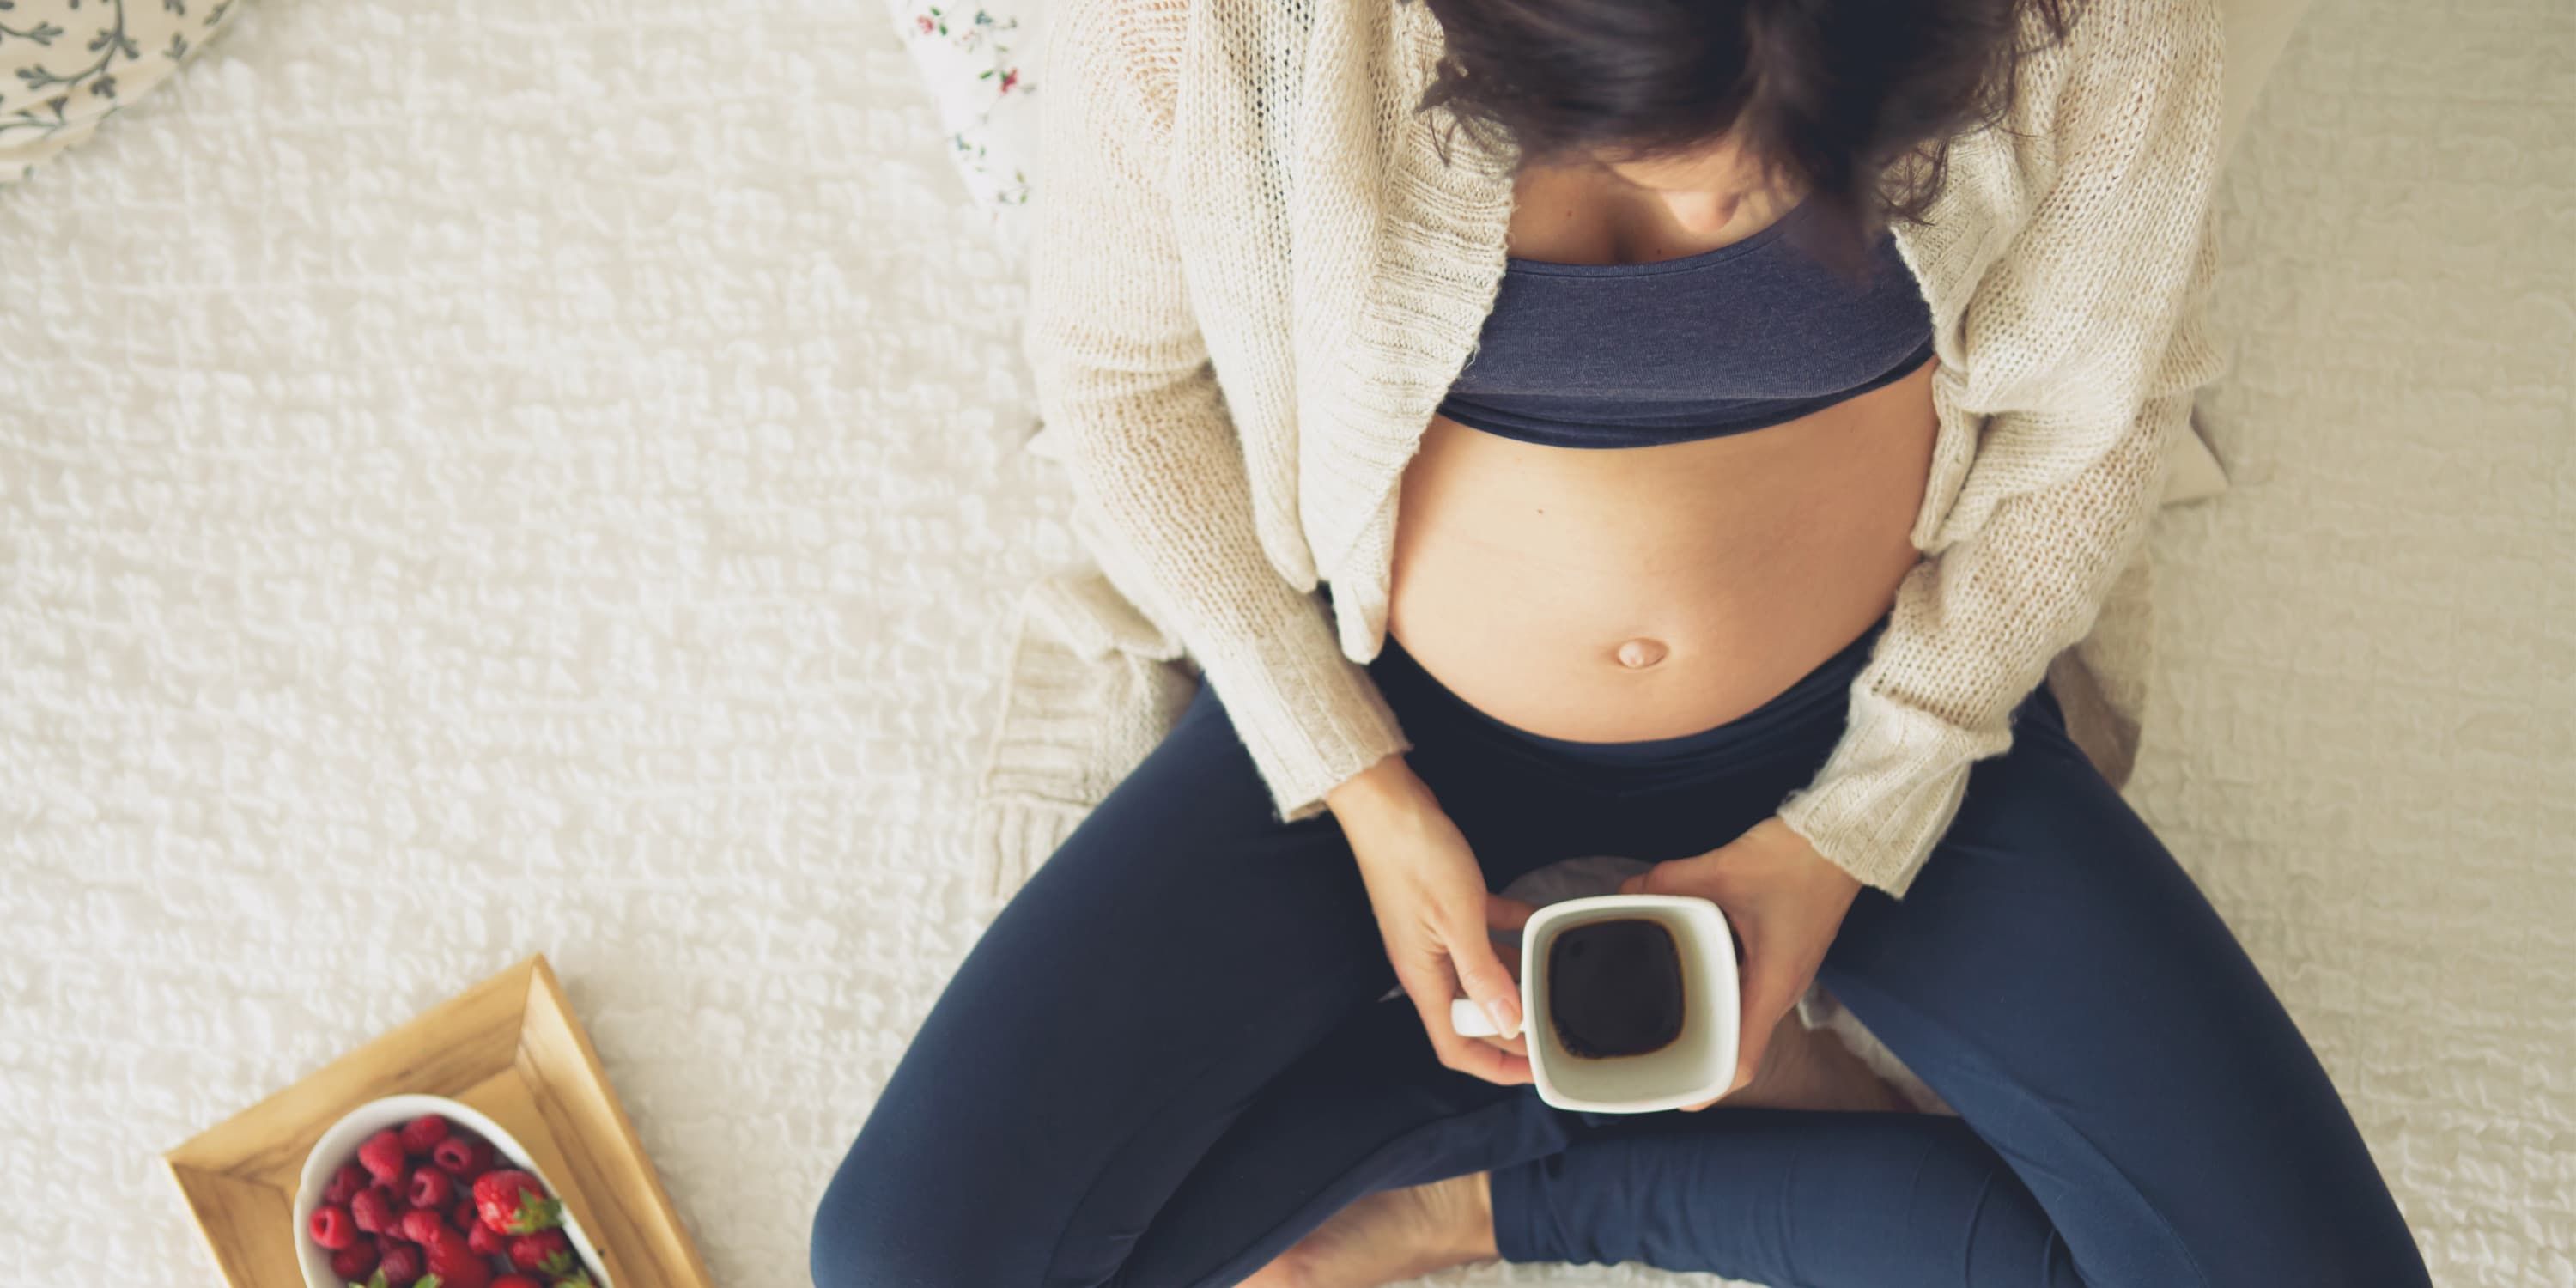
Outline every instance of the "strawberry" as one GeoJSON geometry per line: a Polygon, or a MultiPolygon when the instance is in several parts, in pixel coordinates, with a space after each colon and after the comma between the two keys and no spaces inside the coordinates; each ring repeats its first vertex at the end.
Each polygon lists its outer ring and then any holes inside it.
{"type": "Polygon", "coordinates": [[[446,1209],[455,1195],[455,1182],[453,1177],[433,1166],[424,1165],[414,1169],[409,1179],[407,1194],[411,1207],[435,1210],[446,1209]]]}
{"type": "Polygon", "coordinates": [[[420,1278],[423,1270],[423,1255],[420,1249],[407,1243],[394,1243],[386,1246],[382,1252],[378,1273],[395,1288],[406,1288],[420,1278]]]}
{"type": "Polygon", "coordinates": [[[439,1279],[442,1288],[487,1288],[492,1274],[488,1263],[474,1252],[463,1235],[441,1226],[433,1239],[425,1242],[428,1270],[439,1279]]]}
{"type": "Polygon", "coordinates": [[[536,1279],[523,1275],[511,1274],[498,1277],[492,1280],[488,1288],[545,1288],[536,1279]]]}
{"type": "Polygon", "coordinates": [[[560,1226],[562,1219],[560,1203],[548,1197],[541,1181],[525,1171],[501,1170],[488,1173],[474,1182],[472,1193],[481,1222],[499,1233],[523,1235],[560,1226]]]}
{"type": "Polygon", "coordinates": [[[415,1119],[403,1125],[399,1132],[401,1142],[407,1153],[413,1156],[425,1156],[431,1153],[437,1143],[450,1135],[451,1125],[443,1116],[431,1115],[415,1119]]]}
{"type": "Polygon", "coordinates": [[[479,1255],[488,1256],[505,1254],[509,1236],[494,1230],[479,1221],[473,1221],[466,1225],[468,1244],[479,1255]]]}
{"type": "Polygon", "coordinates": [[[440,1169],[457,1178],[473,1178],[490,1169],[493,1156],[492,1148],[488,1143],[460,1133],[452,1135],[436,1143],[431,1152],[432,1161],[440,1169]]]}
{"type": "Polygon", "coordinates": [[[360,1279],[376,1268],[381,1257],[377,1242],[371,1239],[361,1239],[334,1253],[330,1262],[333,1274],[344,1282],[360,1279]]]}
{"type": "Polygon", "coordinates": [[[323,1202],[345,1206],[349,1204],[352,1198],[367,1187],[371,1178],[365,1170],[354,1164],[344,1164],[334,1174],[321,1196],[323,1202]]]}
{"type": "Polygon", "coordinates": [[[400,1138],[395,1131],[388,1129],[368,1138],[358,1149],[359,1163],[379,1182],[388,1186],[400,1186],[407,1171],[407,1161],[400,1138]]]}
{"type": "Polygon", "coordinates": [[[346,1208],[336,1204],[325,1204],[315,1208],[309,1220],[309,1232],[313,1242],[321,1247],[335,1252],[350,1247],[357,1241],[359,1234],[346,1208]]]}
{"type": "Polygon", "coordinates": [[[412,1209],[403,1213],[398,1229],[407,1241],[426,1247],[431,1244],[438,1232],[448,1230],[442,1219],[436,1212],[422,1209],[412,1209]]]}
{"type": "Polygon", "coordinates": [[[569,1274],[579,1265],[572,1252],[568,1239],[560,1229],[549,1229],[512,1238],[507,1245],[506,1254],[515,1267],[523,1271],[535,1271],[551,1277],[569,1274]]]}

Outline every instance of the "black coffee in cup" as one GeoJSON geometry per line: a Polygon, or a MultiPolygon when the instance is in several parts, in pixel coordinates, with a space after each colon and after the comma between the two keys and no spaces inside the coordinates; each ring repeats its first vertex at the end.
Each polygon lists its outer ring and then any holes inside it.
{"type": "Polygon", "coordinates": [[[1550,943],[1547,964],[1547,1009],[1557,1036],[1568,1055],[1600,1059],[1648,1054],[1674,1042],[1682,1031],[1686,1003],[1680,951],[1669,928],[1648,918],[1616,918],[1583,923],[1558,932],[1550,943]]]}

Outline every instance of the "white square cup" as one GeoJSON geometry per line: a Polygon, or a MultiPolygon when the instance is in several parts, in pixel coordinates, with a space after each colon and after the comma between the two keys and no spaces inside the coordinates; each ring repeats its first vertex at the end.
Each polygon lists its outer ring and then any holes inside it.
{"type": "MultiPolygon", "coordinates": [[[[1612,894],[1570,899],[1546,905],[1534,913],[1522,931],[1520,981],[1524,1027],[1537,1093],[1546,1104],[1565,1110],[1629,1113],[1669,1110],[1722,1095],[1733,1081],[1740,1041],[1740,997],[1734,941],[1724,914],[1712,901],[1694,896],[1612,894]],[[1569,928],[1595,921],[1648,918],[1671,932],[1681,959],[1686,1006],[1681,1034],[1670,1044],[1642,1055],[1595,1059],[1572,1056],[1564,1049],[1551,1017],[1545,967],[1554,937],[1569,928]]],[[[1463,1036],[1493,1035],[1493,1024],[1471,999],[1453,1000],[1450,1023],[1463,1036]]]]}

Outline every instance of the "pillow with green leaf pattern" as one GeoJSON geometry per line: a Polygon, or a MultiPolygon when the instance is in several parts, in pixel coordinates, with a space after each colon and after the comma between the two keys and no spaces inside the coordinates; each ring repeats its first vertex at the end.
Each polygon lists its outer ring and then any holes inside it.
{"type": "Polygon", "coordinates": [[[40,161],[91,136],[101,121],[167,78],[226,25],[242,0],[0,0],[0,183],[21,178],[40,161]]]}

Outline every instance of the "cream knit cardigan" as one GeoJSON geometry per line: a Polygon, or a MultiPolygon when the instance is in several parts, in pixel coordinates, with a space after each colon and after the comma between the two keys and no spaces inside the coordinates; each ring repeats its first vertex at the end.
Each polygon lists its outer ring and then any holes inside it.
{"type": "MultiPolygon", "coordinates": [[[[1284,821],[1318,814],[1326,790],[1411,743],[1364,667],[1383,645],[1399,477],[1437,403],[1471,353],[1503,272],[1515,157],[1456,134],[1445,166],[1433,141],[1442,117],[1411,111],[1439,55],[1441,31],[1420,0],[1069,0],[1054,22],[1026,339],[1042,415],[1073,483],[1075,532],[1099,566],[1047,579],[1026,600],[974,824],[1000,894],[1033,868],[1163,735],[1202,677],[1217,688],[1284,821]]],[[[1818,775],[1779,807],[1786,824],[1863,882],[1900,897],[1960,807],[1970,765],[2010,746],[2009,712],[2045,678],[2076,715],[2087,751],[2116,783],[2125,778],[2144,695],[2147,630],[2143,538],[2196,392],[2223,368],[2202,322],[2216,261],[2212,196],[2220,155],[2221,23],[2215,0],[2089,0],[2069,42],[2027,60],[2008,126],[1959,137],[1929,222],[1893,230],[1935,321],[1935,459],[1910,538],[1921,554],[1852,693],[1847,730],[1818,775]]]]}

